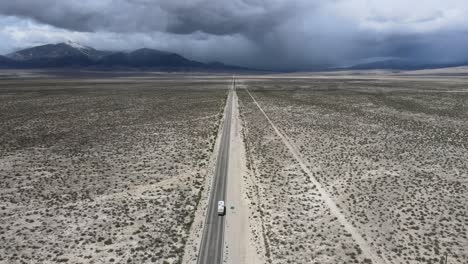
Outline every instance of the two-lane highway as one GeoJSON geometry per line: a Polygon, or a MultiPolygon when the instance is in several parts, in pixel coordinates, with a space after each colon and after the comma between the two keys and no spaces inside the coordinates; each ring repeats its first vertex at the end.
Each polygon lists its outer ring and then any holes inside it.
{"type": "MultiPolygon", "coordinates": [[[[218,216],[217,211],[217,203],[221,200],[225,201],[229,159],[232,111],[233,103],[232,103],[235,86],[235,81],[233,78],[232,87],[229,91],[225,113],[217,160],[214,178],[208,205],[208,209],[197,263],[200,264],[221,264],[223,260],[225,220],[223,216],[218,216]]],[[[226,201],[226,212],[229,205],[229,201],[226,201]]]]}

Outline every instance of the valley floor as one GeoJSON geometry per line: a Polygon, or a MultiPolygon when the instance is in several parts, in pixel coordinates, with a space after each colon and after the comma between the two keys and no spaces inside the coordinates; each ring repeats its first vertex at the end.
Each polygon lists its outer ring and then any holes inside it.
{"type": "Polygon", "coordinates": [[[466,263],[468,259],[468,161],[468,94],[464,88],[467,84],[462,80],[409,79],[328,78],[252,78],[239,81],[238,91],[241,113],[246,132],[245,136],[248,163],[259,198],[260,217],[267,254],[267,262],[276,263],[441,263],[447,258],[449,263],[466,263]]]}
{"type": "MultiPolygon", "coordinates": [[[[424,263],[444,263],[465,264],[468,260],[468,79],[443,76],[426,76],[427,72],[408,74],[350,74],[336,73],[299,75],[237,76],[233,103],[227,182],[224,251],[224,263],[383,263],[409,264],[424,263]]],[[[87,78],[59,77],[43,72],[8,72],[0,72],[0,234],[0,263],[196,263],[214,172],[228,90],[231,86],[231,76],[206,76],[157,73],[122,77],[94,74],[87,78]]]]}

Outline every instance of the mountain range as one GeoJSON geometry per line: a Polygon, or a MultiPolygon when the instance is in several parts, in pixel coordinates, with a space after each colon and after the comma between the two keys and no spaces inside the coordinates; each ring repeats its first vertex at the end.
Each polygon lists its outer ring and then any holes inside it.
{"type": "Polygon", "coordinates": [[[66,43],[51,44],[43,45],[17,51],[0,57],[0,68],[82,68],[105,69],[146,69],[168,71],[246,71],[250,69],[241,67],[228,65],[218,62],[208,63],[204,63],[188,59],[178,54],[146,48],[144,48],[129,52],[120,52],[102,51],[73,42],[64,42],[66,43]]]}
{"type": "MultiPolygon", "coordinates": [[[[219,62],[207,63],[200,62],[188,59],[176,53],[167,52],[148,48],[144,48],[128,52],[102,51],[74,42],[69,41],[63,43],[43,45],[17,51],[0,57],[0,69],[44,69],[49,68],[72,69],[81,68],[101,70],[148,70],[171,71],[202,71],[217,72],[252,71],[252,69],[245,68],[237,66],[227,65],[219,62]]],[[[369,70],[376,69],[399,70],[414,70],[442,68],[464,66],[468,65],[468,62],[450,63],[427,63],[415,62],[410,60],[395,58],[391,58],[382,60],[358,64],[349,67],[341,68],[328,67],[320,69],[316,69],[316,71],[325,70],[331,71],[338,70],[369,70]]]]}

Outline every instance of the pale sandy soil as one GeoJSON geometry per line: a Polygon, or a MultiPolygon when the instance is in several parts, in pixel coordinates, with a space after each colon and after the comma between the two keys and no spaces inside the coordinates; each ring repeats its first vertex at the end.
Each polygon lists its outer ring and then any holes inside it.
{"type": "Polygon", "coordinates": [[[225,242],[225,254],[224,252],[225,263],[234,264],[242,263],[257,264],[264,263],[263,257],[264,253],[263,243],[255,239],[253,230],[258,231],[260,223],[253,218],[252,207],[252,200],[247,196],[248,188],[252,188],[248,184],[248,172],[246,166],[246,160],[244,143],[242,137],[242,125],[238,110],[238,98],[234,92],[233,105],[234,109],[232,119],[231,140],[230,144],[229,165],[228,178],[227,183],[228,185],[226,197],[227,212],[226,217],[225,242]]]}
{"type": "Polygon", "coordinates": [[[258,239],[257,243],[265,243],[265,262],[270,263],[371,263],[371,259],[363,251],[353,238],[353,234],[343,226],[324,200],[318,186],[312,182],[302,169],[300,163],[290,151],[265,117],[242,87],[238,85],[238,94],[240,101],[240,110],[245,130],[245,138],[247,157],[247,165],[251,173],[252,188],[248,188],[248,197],[259,197],[253,200],[252,206],[259,213],[252,216],[261,222],[261,230],[252,229],[259,232],[254,234],[258,239]]]}
{"type": "MultiPolygon", "coordinates": [[[[300,168],[291,167],[288,175],[282,172],[285,168],[284,161],[278,160],[271,152],[281,157],[280,148],[273,134],[277,134],[270,124],[263,123],[247,93],[237,92],[244,107],[241,108],[249,127],[251,154],[261,176],[256,180],[260,189],[274,189],[278,192],[284,191],[280,197],[272,197],[266,192],[260,195],[265,200],[267,209],[275,201],[286,200],[286,204],[277,207],[273,214],[288,210],[288,223],[274,222],[267,230],[267,242],[274,244],[277,237],[286,242],[279,243],[296,250],[294,263],[324,263],[323,257],[328,255],[330,263],[353,263],[357,260],[336,258],[344,253],[327,243],[325,248],[334,253],[332,257],[324,252],[314,252],[313,248],[303,247],[302,237],[307,236],[308,232],[294,232],[296,227],[309,216],[326,219],[310,210],[295,218],[290,213],[301,204],[287,202],[295,191],[308,183],[297,184],[303,171],[313,176],[328,194],[348,223],[353,226],[369,246],[385,263],[440,263],[447,254],[448,263],[466,263],[468,256],[468,195],[468,155],[468,129],[466,125],[468,117],[468,99],[465,93],[453,93],[467,88],[464,79],[445,81],[402,79],[372,80],[368,79],[356,80],[340,78],[325,80],[321,79],[297,80],[249,81],[246,85],[273,123],[297,152],[294,159],[302,159],[300,168]],[[284,186],[278,185],[276,181],[283,181],[284,186]],[[307,256],[314,256],[307,262],[307,256]]],[[[287,263],[288,253],[275,248],[271,250],[272,263],[287,263]]],[[[317,203],[309,196],[300,201],[310,205],[317,203]]],[[[271,216],[264,214],[263,218],[265,222],[271,221],[271,216]]],[[[360,244],[351,233],[353,240],[349,244],[360,244]]],[[[329,235],[324,241],[333,241],[329,235]]],[[[291,162],[291,157],[282,157],[291,162]]],[[[324,229],[320,228],[310,235],[324,229]]]]}
{"type": "Polygon", "coordinates": [[[388,261],[377,255],[374,251],[375,251],[363,237],[353,224],[349,221],[341,211],[331,196],[322,186],[314,176],[314,173],[309,168],[309,166],[297,149],[291,142],[289,138],[283,134],[271,120],[258,103],[248,90],[246,87],[245,90],[268,121],[274,130],[276,134],[283,142],[295,159],[299,164],[301,168],[315,186],[321,197],[333,216],[337,218],[340,223],[344,228],[352,237],[354,241],[361,249],[368,258],[372,260],[372,262],[378,264],[388,262],[388,261]]]}
{"type": "Polygon", "coordinates": [[[424,75],[424,77],[434,78],[439,76],[452,76],[460,78],[468,77],[468,66],[461,66],[459,67],[453,67],[432,69],[414,70],[348,70],[338,71],[316,72],[301,72],[281,74],[275,74],[267,76],[267,78],[273,78],[288,77],[295,78],[299,77],[308,78],[314,78],[320,76],[326,76],[338,78],[347,78],[355,76],[368,77],[375,77],[380,78],[385,77],[408,76],[413,76],[424,75]]]}
{"type": "Polygon", "coordinates": [[[448,68],[432,69],[421,70],[409,71],[404,71],[398,74],[413,75],[435,75],[439,74],[454,75],[463,75],[468,76],[468,67],[466,66],[462,66],[460,67],[452,67],[448,68]]]}
{"type": "Polygon", "coordinates": [[[180,81],[167,86],[167,82],[155,80],[142,82],[134,81],[108,81],[41,79],[27,81],[14,79],[0,82],[0,187],[0,263],[180,263],[183,254],[209,167],[209,163],[225,103],[226,82],[194,83],[180,81]]]}
{"type": "MultiPolygon", "coordinates": [[[[223,116],[219,121],[218,126],[218,132],[216,136],[216,141],[214,145],[213,152],[211,153],[210,160],[207,167],[208,169],[205,175],[205,181],[200,200],[195,212],[194,220],[191,228],[189,234],[183,258],[182,263],[197,263],[197,259],[198,255],[205,222],[208,205],[209,198],[212,190],[211,190],[213,183],[213,177],[215,172],[218,153],[219,151],[219,146],[222,133],[222,125],[224,121],[224,113],[223,116]]],[[[225,107],[223,113],[226,112],[226,107],[225,107]]]]}

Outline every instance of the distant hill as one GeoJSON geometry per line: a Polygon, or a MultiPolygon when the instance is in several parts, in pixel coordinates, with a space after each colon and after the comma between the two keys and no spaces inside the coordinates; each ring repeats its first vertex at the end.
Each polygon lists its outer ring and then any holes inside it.
{"type": "Polygon", "coordinates": [[[11,61],[10,59],[4,56],[1,56],[0,54],[0,62],[4,62],[11,61]]]}
{"type": "Polygon", "coordinates": [[[390,60],[385,60],[355,65],[345,69],[358,70],[371,70],[375,69],[396,70],[415,70],[432,69],[443,68],[464,66],[468,65],[468,62],[450,63],[426,63],[416,62],[404,59],[388,59],[390,60]]]}
{"type": "Polygon", "coordinates": [[[49,44],[26,49],[5,55],[9,58],[18,61],[45,60],[59,59],[68,57],[75,58],[82,57],[94,60],[100,59],[104,56],[109,54],[109,52],[99,51],[94,49],[90,47],[84,46],[77,43],[71,42],[64,43],[54,44],[49,44]]]}
{"type": "Polygon", "coordinates": [[[0,56],[0,68],[7,68],[14,67],[15,65],[15,61],[12,60],[4,56],[0,56]]]}
{"type": "Polygon", "coordinates": [[[202,63],[193,61],[192,61],[174,53],[165,52],[146,48],[141,49],[128,53],[120,52],[111,54],[102,58],[103,59],[99,61],[99,65],[108,66],[121,66],[141,68],[164,67],[202,67],[207,66],[202,63]]]}
{"type": "Polygon", "coordinates": [[[210,63],[204,63],[190,60],[178,54],[174,53],[145,48],[140,49],[130,52],[116,52],[102,51],[73,42],[64,42],[66,43],[50,44],[30,48],[11,53],[4,56],[0,56],[0,68],[77,68],[110,69],[120,68],[133,69],[152,69],[174,71],[248,71],[249,69],[240,67],[227,65],[218,62],[210,63]]]}

